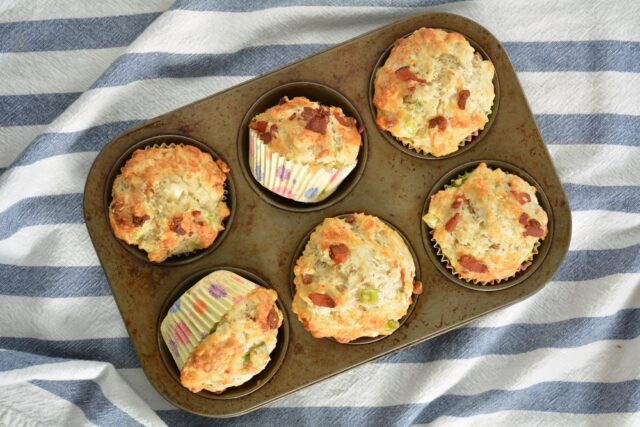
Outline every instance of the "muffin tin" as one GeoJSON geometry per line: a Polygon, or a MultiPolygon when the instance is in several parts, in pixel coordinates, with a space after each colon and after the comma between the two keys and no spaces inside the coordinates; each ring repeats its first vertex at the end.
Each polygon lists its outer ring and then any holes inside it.
{"type": "Polygon", "coordinates": [[[148,121],[118,136],[99,153],[89,173],[84,194],[84,210],[86,225],[143,368],[152,385],[171,403],[190,412],[215,417],[237,416],[255,409],[282,396],[363,363],[447,332],[483,315],[526,298],[542,288],[559,268],[570,244],[571,220],[567,199],[509,59],[500,43],[483,27],[463,17],[439,12],[409,18],[369,33],[311,57],[148,121]],[[314,339],[291,312],[291,268],[309,232],[325,218],[352,212],[363,212],[377,216],[394,225],[406,239],[417,259],[416,267],[424,289],[401,327],[389,337],[356,345],[344,345],[328,339],[314,339]],[[401,145],[375,126],[371,99],[371,77],[382,56],[396,39],[424,26],[460,32],[496,66],[496,106],[488,128],[460,151],[443,158],[428,158],[405,151],[401,145]],[[531,267],[515,278],[518,286],[497,286],[494,292],[479,292],[456,279],[433,254],[421,216],[428,202],[426,198],[454,176],[483,160],[519,174],[537,187],[539,198],[549,217],[549,233],[531,267]],[[109,225],[107,211],[114,177],[135,148],[165,142],[192,144],[227,162],[231,169],[227,196],[231,210],[225,229],[211,248],[156,264],[148,262],[142,253],[118,241],[109,225]],[[200,277],[218,268],[226,268],[277,291],[285,320],[279,332],[279,342],[265,371],[246,384],[218,395],[204,392],[193,394],[180,385],[177,370],[160,336],[159,324],[174,300],[200,277]],[[283,95],[305,95],[312,100],[338,105],[365,126],[358,166],[327,200],[313,205],[291,202],[261,188],[247,168],[247,122],[254,114],[275,103],[283,95]]]}

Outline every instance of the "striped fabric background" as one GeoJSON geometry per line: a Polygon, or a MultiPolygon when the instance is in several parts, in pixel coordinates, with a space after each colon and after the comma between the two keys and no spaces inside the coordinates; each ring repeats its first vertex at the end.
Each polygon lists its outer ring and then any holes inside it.
{"type": "Polygon", "coordinates": [[[128,127],[398,19],[425,11],[448,11],[470,17],[489,29],[503,42],[516,69],[571,202],[574,228],[570,251],[561,270],[544,290],[522,303],[483,318],[472,325],[305,389],[254,413],[219,424],[255,425],[452,424],[459,425],[640,425],[640,51],[640,2],[634,0],[606,1],[500,0],[478,1],[356,0],[212,1],[166,0],[97,2],[42,0],[38,2],[5,0],[0,7],[0,425],[156,425],[209,424],[213,421],[177,410],[154,391],[143,374],[83,224],[81,194],[91,162],[106,143],[128,127]]]}

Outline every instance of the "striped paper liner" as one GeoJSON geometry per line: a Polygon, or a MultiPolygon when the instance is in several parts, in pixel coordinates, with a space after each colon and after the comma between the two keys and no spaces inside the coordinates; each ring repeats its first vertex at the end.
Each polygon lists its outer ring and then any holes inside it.
{"type": "Polygon", "coordinates": [[[179,369],[183,366],[190,355],[200,342],[214,330],[217,324],[233,305],[241,301],[251,290],[259,286],[234,273],[224,270],[218,270],[204,277],[182,295],[171,307],[161,324],[161,334],[179,369]]]}
{"type": "Polygon", "coordinates": [[[251,129],[249,137],[249,163],[252,175],[263,186],[269,190],[283,197],[297,201],[307,203],[321,202],[333,193],[341,183],[355,167],[356,163],[343,168],[327,168],[305,164],[291,160],[287,160],[284,156],[272,151],[268,146],[262,142],[255,131],[251,129]]]}

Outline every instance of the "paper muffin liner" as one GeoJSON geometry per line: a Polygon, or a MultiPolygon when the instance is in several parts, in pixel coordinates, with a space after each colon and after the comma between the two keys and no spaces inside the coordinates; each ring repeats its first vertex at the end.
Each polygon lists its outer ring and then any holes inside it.
{"type": "Polygon", "coordinates": [[[204,277],[182,295],[170,308],[160,327],[162,337],[177,365],[180,370],[190,355],[200,342],[212,332],[219,321],[233,306],[241,301],[251,291],[260,286],[230,271],[218,270],[204,277]]]}
{"type": "MultiPolygon", "coordinates": [[[[478,129],[472,133],[460,142],[457,146],[456,150],[446,155],[450,155],[456,153],[459,149],[465,146],[467,142],[471,142],[475,137],[479,135],[479,134],[482,129],[478,129]]],[[[412,142],[408,141],[403,141],[397,138],[396,138],[399,142],[403,144],[406,148],[410,149],[425,155],[430,155],[436,157],[431,153],[426,151],[420,147],[413,146],[412,142]]],[[[441,157],[443,156],[438,156],[441,157]]]]}
{"type": "MultiPolygon", "coordinates": [[[[456,271],[443,251],[434,237],[434,229],[433,229],[427,225],[430,229],[429,234],[431,236],[430,240],[436,250],[437,255],[448,270],[456,277],[468,283],[484,286],[493,286],[509,280],[515,277],[520,273],[526,270],[530,266],[533,259],[538,253],[538,249],[541,245],[540,240],[536,241],[528,258],[522,263],[520,268],[513,274],[507,277],[489,282],[485,282],[474,279],[469,279],[462,277],[460,273],[456,271]]],[[[445,184],[444,189],[461,186],[456,181],[460,180],[464,181],[471,172],[464,172],[464,173],[451,180],[449,184],[445,184]]]]}
{"type": "MultiPolygon", "coordinates": [[[[210,246],[202,248],[195,249],[191,251],[172,255],[160,263],[161,264],[168,260],[189,256],[199,252],[208,248],[216,242],[220,237],[222,233],[226,230],[225,223],[231,215],[231,213],[220,223],[223,227],[218,233],[218,234],[210,246]]],[[[134,150],[131,155],[124,163],[120,169],[120,173],[116,177],[122,174],[122,170],[128,161],[133,157],[133,153],[139,150],[147,151],[152,148],[173,148],[177,146],[185,147],[185,143],[168,143],[170,144],[164,143],[158,144],[154,144],[148,145],[141,149],[134,150]]],[[[221,201],[226,203],[228,194],[227,183],[229,178],[226,172],[227,179],[225,180],[223,194],[221,201]]],[[[217,159],[211,154],[194,145],[194,147],[203,152],[210,154],[214,161],[219,160],[223,161],[228,166],[227,162],[221,159],[217,159]]],[[[148,260],[148,253],[143,249],[139,248],[139,245],[126,243],[130,246],[132,246],[145,253],[148,260]]],[[[227,207],[231,212],[231,207],[227,202],[227,207]]]]}
{"type": "Polygon", "coordinates": [[[268,145],[263,143],[254,130],[250,130],[249,141],[249,165],[253,176],[260,184],[269,190],[283,197],[300,202],[309,203],[319,202],[325,199],[333,193],[341,183],[355,167],[357,163],[341,168],[327,168],[305,164],[287,159],[283,156],[271,150],[268,145]]]}

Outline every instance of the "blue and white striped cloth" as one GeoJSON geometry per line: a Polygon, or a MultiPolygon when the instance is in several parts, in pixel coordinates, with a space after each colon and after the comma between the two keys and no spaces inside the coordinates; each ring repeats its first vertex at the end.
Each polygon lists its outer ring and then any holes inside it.
{"type": "Polygon", "coordinates": [[[219,424],[342,425],[364,424],[547,425],[640,425],[640,65],[640,3],[636,0],[605,1],[503,0],[476,1],[360,0],[211,1],[167,0],[93,2],[45,0],[4,0],[0,5],[0,387],[0,425],[157,425],[208,424],[213,421],[175,409],[152,388],[143,374],[83,224],[81,195],[90,163],[109,140],[128,127],[398,19],[425,11],[447,11],[470,17],[489,29],[503,42],[515,66],[568,195],[573,213],[573,237],[566,261],[551,283],[531,299],[480,319],[469,326],[303,390],[248,415],[219,424]]]}

